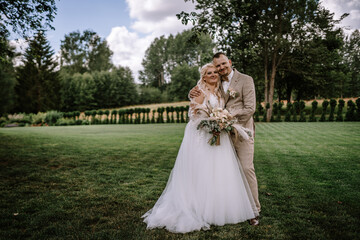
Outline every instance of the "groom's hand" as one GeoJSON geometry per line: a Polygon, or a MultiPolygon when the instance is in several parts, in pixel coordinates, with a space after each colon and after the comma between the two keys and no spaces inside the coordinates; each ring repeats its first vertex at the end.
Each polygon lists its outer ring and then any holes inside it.
{"type": "Polygon", "coordinates": [[[198,86],[196,86],[190,90],[189,95],[190,99],[198,97],[201,95],[201,91],[198,86]]]}

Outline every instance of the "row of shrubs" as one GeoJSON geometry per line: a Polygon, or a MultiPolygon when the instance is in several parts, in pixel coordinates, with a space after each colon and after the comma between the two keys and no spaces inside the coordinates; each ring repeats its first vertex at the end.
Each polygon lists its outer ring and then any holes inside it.
{"type": "Polygon", "coordinates": [[[103,124],[133,124],[156,123],[183,123],[188,122],[188,114],[189,106],[179,106],[177,107],[162,107],[152,110],[149,108],[137,108],[113,110],[94,110],[86,111],[82,113],[78,111],[70,112],[49,111],[45,113],[31,114],[26,114],[22,113],[18,114],[10,114],[5,117],[0,117],[0,127],[15,125],[18,126],[55,126],[78,125],[103,124]]]}
{"type": "MultiPolygon", "coordinates": [[[[28,125],[37,126],[47,125],[54,126],[79,125],[100,124],[135,124],[158,123],[184,123],[188,121],[188,114],[189,106],[180,106],[176,107],[162,107],[152,110],[149,108],[136,108],[113,110],[92,110],[82,113],[78,111],[70,112],[49,111],[45,113],[29,114],[15,114],[0,118],[0,126],[10,126],[13,124],[17,126],[24,126],[28,125]]],[[[325,99],[322,103],[321,111],[319,113],[318,102],[313,100],[311,110],[308,114],[305,110],[305,102],[303,101],[288,103],[285,108],[282,102],[273,103],[273,113],[270,121],[281,121],[304,122],[308,121],[312,122],[321,121],[360,121],[360,97],[354,103],[351,99],[347,103],[347,109],[344,117],[345,100],[340,99],[338,102],[333,99],[329,101],[325,99]]],[[[254,117],[255,121],[266,121],[267,115],[267,110],[271,107],[268,103],[264,108],[262,104],[258,104],[254,117]]]]}
{"type": "MultiPolygon", "coordinates": [[[[271,118],[271,121],[276,122],[284,121],[289,122],[305,122],[307,121],[312,122],[321,121],[319,122],[332,121],[360,121],[360,97],[354,103],[351,99],[347,101],[347,106],[345,116],[343,112],[345,105],[345,101],[341,99],[337,102],[334,98],[329,101],[327,100],[323,100],[321,108],[318,108],[318,103],[315,99],[311,104],[311,111],[309,112],[305,111],[305,101],[296,101],[292,103],[290,102],[283,108],[284,104],[282,102],[278,102],[273,104],[273,110],[271,118]],[[336,117],[335,114],[335,109],[336,110],[336,117]]],[[[261,121],[266,122],[267,116],[267,110],[271,108],[269,103],[264,107],[260,104],[258,104],[257,109],[254,115],[254,119],[258,122],[261,121]],[[262,116],[262,119],[259,117],[262,116]]]]}

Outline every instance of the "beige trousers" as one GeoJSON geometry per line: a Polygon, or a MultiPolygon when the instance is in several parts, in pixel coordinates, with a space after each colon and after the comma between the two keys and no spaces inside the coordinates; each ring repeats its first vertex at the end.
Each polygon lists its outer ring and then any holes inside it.
{"type": "Polygon", "coordinates": [[[232,135],[232,139],[241,165],[243,169],[243,171],[246,177],[251,191],[254,199],[255,204],[259,212],[260,212],[261,208],[258,196],[258,185],[253,162],[254,152],[254,142],[253,140],[245,141],[238,141],[240,140],[235,141],[235,137],[236,136],[232,135]]]}

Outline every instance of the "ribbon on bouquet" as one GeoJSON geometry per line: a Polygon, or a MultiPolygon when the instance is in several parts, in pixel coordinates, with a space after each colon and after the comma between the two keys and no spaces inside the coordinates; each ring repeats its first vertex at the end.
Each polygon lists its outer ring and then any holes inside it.
{"type": "Polygon", "coordinates": [[[252,135],[252,130],[249,129],[242,126],[241,124],[236,123],[232,125],[234,129],[235,128],[236,129],[235,134],[236,140],[239,136],[240,137],[244,140],[248,140],[252,137],[253,133],[252,135]]]}

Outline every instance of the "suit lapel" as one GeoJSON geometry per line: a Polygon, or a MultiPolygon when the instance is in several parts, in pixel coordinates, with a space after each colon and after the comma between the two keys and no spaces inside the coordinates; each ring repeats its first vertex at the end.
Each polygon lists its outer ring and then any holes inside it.
{"type": "Polygon", "coordinates": [[[222,83],[223,82],[220,82],[220,86],[219,86],[221,93],[222,96],[225,100],[226,96],[226,92],[225,94],[224,89],[222,83]]]}
{"type": "MultiPolygon", "coordinates": [[[[238,83],[240,79],[240,75],[238,74],[237,70],[233,69],[234,70],[234,74],[231,80],[230,84],[228,88],[228,91],[224,95],[225,103],[227,103],[229,99],[230,95],[229,94],[229,90],[231,89],[235,89],[235,87],[238,83]]],[[[224,91],[223,88],[222,91],[224,91]]]]}

